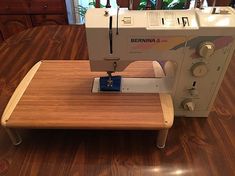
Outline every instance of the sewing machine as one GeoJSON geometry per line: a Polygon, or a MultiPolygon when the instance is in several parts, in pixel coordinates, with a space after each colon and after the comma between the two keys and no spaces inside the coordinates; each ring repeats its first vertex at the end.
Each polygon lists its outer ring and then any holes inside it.
{"type": "Polygon", "coordinates": [[[107,72],[109,76],[101,78],[95,78],[92,91],[95,93],[103,92],[116,91],[123,93],[169,93],[172,97],[174,105],[174,112],[176,116],[199,117],[204,117],[208,116],[234,51],[235,43],[235,11],[229,7],[208,7],[203,9],[179,10],[155,10],[141,11],[129,10],[124,8],[116,9],[89,9],[86,15],[86,31],[89,53],[91,71],[107,72]],[[113,72],[120,72],[126,69],[129,64],[136,61],[153,61],[153,68],[156,74],[156,78],[124,78],[111,76],[113,72]],[[158,77],[158,71],[160,65],[165,75],[164,77],[158,77]]]}

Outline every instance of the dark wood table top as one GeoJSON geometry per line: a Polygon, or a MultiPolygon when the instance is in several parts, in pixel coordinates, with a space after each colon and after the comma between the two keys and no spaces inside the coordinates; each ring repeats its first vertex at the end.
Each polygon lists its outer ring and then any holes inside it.
{"type": "MultiPolygon", "coordinates": [[[[32,174],[37,175],[116,175],[171,175],[175,174],[196,175],[235,175],[235,92],[235,58],[233,58],[227,71],[223,82],[211,112],[208,118],[175,118],[174,124],[169,133],[166,148],[161,151],[154,147],[155,132],[124,132],[126,131],[114,132],[80,131],[58,131],[54,133],[51,131],[35,131],[29,134],[24,138],[24,142],[17,148],[13,147],[4,131],[0,127],[0,175],[28,175],[32,174]]],[[[40,60],[45,59],[88,59],[85,31],[83,26],[45,26],[27,30],[16,35],[10,38],[0,45],[0,113],[2,113],[10,97],[18,84],[33,65],[40,60]]]]}

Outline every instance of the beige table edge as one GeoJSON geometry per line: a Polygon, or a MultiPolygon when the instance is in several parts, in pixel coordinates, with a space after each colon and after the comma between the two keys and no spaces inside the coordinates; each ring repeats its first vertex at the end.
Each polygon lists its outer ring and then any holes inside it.
{"type": "Polygon", "coordinates": [[[158,94],[160,95],[160,99],[163,112],[164,120],[166,126],[165,127],[165,128],[169,128],[173,125],[174,115],[173,102],[170,94],[162,93],[158,94]]]}
{"type": "Polygon", "coordinates": [[[29,84],[33,78],[35,74],[39,68],[42,62],[40,61],[34,65],[25,76],[18,86],[17,87],[10,99],[4,111],[2,116],[1,121],[2,126],[6,126],[6,124],[11,115],[19,101],[27,88],[29,84]]]}

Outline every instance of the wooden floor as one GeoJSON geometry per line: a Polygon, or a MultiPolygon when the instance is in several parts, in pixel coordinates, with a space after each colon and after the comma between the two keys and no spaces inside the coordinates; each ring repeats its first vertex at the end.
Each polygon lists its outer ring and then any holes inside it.
{"type": "MultiPolygon", "coordinates": [[[[208,118],[183,118],[179,117],[175,119],[172,129],[170,130],[166,148],[161,150],[157,149],[155,146],[156,131],[95,131],[73,130],[22,130],[21,133],[24,139],[23,143],[19,147],[12,146],[4,130],[0,127],[0,176],[19,176],[31,175],[48,176],[46,175],[57,176],[72,175],[79,176],[88,175],[92,176],[99,175],[118,175],[123,176],[128,175],[132,176],[145,175],[172,175],[231,176],[235,175],[235,70],[235,58],[233,58],[226,75],[213,108],[208,118]]],[[[10,39],[0,46],[0,114],[2,114],[4,108],[12,93],[17,85],[33,64],[42,59],[88,59],[86,47],[84,28],[76,26],[72,27],[63,26],[59,27],[44,27],[26,31],[10,39]],[[71,45],[73,43],[73,47],[67,47],[71,45]]]]}

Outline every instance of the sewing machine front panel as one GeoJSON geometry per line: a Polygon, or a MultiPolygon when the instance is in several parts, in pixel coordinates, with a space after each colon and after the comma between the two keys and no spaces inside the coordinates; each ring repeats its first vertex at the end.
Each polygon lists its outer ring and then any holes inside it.
{"type": "Polygon", "coordinates": [[[210,7],[202,10],[198,9],[191,10],[171,11],[131,11],[121,8],[117,19],[117,11],[113,10],[108,10],[108,16],[104,16],[107,9],[99,10],[93,10],[87,15],[88,21],[86,27],[91,70],[94,71],[122,71],[131,63],[135,61],[150,60],[159,62],[163,69],[166,62],[170,61],[176,65],[176,71],[172,74],[166,76],[175,78],[168,78],[172,82],[171,93],[174,103],[175,116],[203,117],[208,116],[212,105],[216,96],[225,73],[233,54],[235,44],[234,40],[235,36],[235,13],[233,9],[228,7],[217,7],[215,10],[210,7]],[[96,17],[100,18],[99,23],[94,23],[94,20],[90,20],[91,12],[97,13],[96,17]],[[110,16],[112,16],[112,24],[110,29],[110,16]],[[110,32],[112,32],[111,39],[110,38],[110,32]]]}
{"type": "Polygon", "coordinates": [[[182,65],[180,75],[177,80],[177,86],[175,94],[173,96],[174,102],[175,114],[179,116],[208,116],[209,111],[215,98],[228,65],[232,56],[234,49],[234,36],[192,36],[188,41],[186,46],[185,53],[185,58],[182,65]],[[204,42],[210,42],[214,44],[215,49],[214,53],[210,56],[206,58],[199,56],[198,45],[204,42]],[[192,101],[194,104],[194,111],[188,111],[183,108],[182,103],[186,100],[192,101]],[[198,68],[199,68],[199,72],[204,72],[204,68],[207,70],[202,74],[192,71],[198,68]]]}

